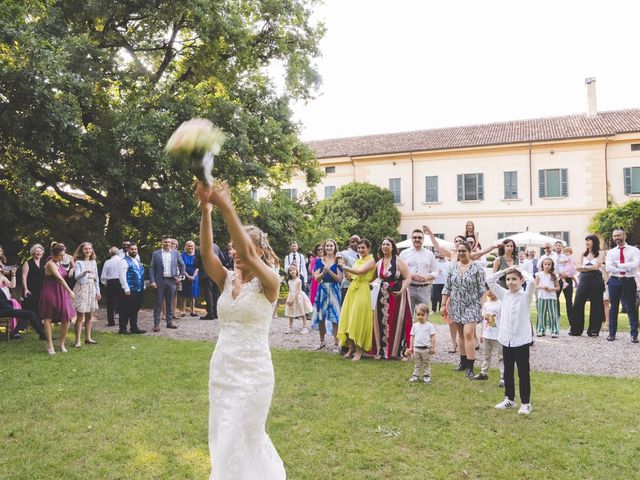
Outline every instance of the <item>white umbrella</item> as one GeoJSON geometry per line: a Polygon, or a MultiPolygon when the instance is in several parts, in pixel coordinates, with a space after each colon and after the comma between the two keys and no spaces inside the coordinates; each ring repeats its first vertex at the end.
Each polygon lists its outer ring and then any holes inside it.
{"type": "MultiPolygon", "coordinates": [[[[407,239],[396,244],[397,248],[399,249],[409,248],[413,246],[411,239],[407,239]]],[[[439,245],[444,248],[449,249],[453,249],[454,244],[450,242],[443,239],[437,239],[439,245]]],[[[431,240],[428,236],[425,236],[423,246],[428,247],[433,247],[431,240]]]]}
{"type": "Polygon", "coordinates": [[[566,242],[563,241],[556,238],[540,234],[540,233],[526,231],[497,240],[503,242],[508,239],[513,240],[517,246],[530,246],[543,247],[547,243],[553,244],[558,241],[562,242],[563,246],[566,246],[566,242]]]}

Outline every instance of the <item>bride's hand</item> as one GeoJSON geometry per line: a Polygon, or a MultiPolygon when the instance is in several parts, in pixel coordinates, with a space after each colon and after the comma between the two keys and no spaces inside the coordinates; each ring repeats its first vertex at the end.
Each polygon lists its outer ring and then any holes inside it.
{"type": "Polygon", "coordinates": [[[208,185],[198,182],[196,188],[196,198],[198,199],[199,207],[203,209],[211,210],[212,205],[209,199],[211,194],[212,186],[208,185]]]}
{"type": "Polygon", "coordinates": [[[225,180],[221,182],[216,184],[211,187],[211,192],[209,197],[209,201],[215,206],[220,207],[232,206],[231,197],[228,182],[225,180]]]}

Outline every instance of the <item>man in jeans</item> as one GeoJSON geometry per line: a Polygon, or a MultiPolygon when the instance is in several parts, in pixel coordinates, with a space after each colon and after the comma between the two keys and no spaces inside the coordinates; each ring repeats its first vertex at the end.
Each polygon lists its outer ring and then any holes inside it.
{"type": "Polygon", "coordinates": [[[173,323],[173,300],[176,290],[176,283],[179,275],[185,275],[185,266],[183,260],[176,250],[171,248],[171,237],[166,235],[162,237],[162,249],[153,252],[150,267],[150,287],[157,289],[156,302],[154,308],[154,326],[153,331],[158,333],[160,324],[161,307],[164,300],[166,310],[166,323],[167,328],[174,329],[178,327],[173,323]]]}

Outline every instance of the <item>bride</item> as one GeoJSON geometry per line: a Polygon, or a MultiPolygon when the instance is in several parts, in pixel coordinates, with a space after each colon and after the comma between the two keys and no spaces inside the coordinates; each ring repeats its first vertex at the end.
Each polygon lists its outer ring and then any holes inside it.
{"type": "Polygon", "coordinates": [[[206,272],[218,285],[222,293],[218,302],[218,315],[220,323],[220,333],[210,364],[209,387],[210,408],[209,419],[209,444],[212,467],[210,480],[278,480],[286,478],[284,466],[265,430],[265,425],[272,399],[274,384],[274,375],[268,340],[268,333],[275,302],[278,298],[280,281],[278,275],[272,268],[274,255],[263,232],[254,226],[243,226],[232,205],[228,186],[225,181],[219,188],[198,184],[197,192],[202,212],[200,231],[201,256],[206,272]],[[234,261],[234,271],[228,271],[214,253],[211,216],[213,205],[218,208],[228,228],[232,243],[230,254],[234,261]]]}

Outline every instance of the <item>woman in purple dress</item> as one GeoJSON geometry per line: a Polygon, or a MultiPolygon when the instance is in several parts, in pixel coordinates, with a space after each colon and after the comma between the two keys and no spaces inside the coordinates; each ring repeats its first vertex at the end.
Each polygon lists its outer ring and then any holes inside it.
{"type": "Polygon", "coordinates": [[[40,296],[39,311],[44,324],[47,343],[47,353],[51,355],[55,354],[52,338],[52,323],[61,323],[60,330],[60,352],[67,352],[64,344],[70,321],[76,314],[72,300],[76,297],[67,283],[68,270],[62,264],[66,249],[62,243],[54,243],[51,248],[51,258],[45,266],[44,279],[40,296]]]}

